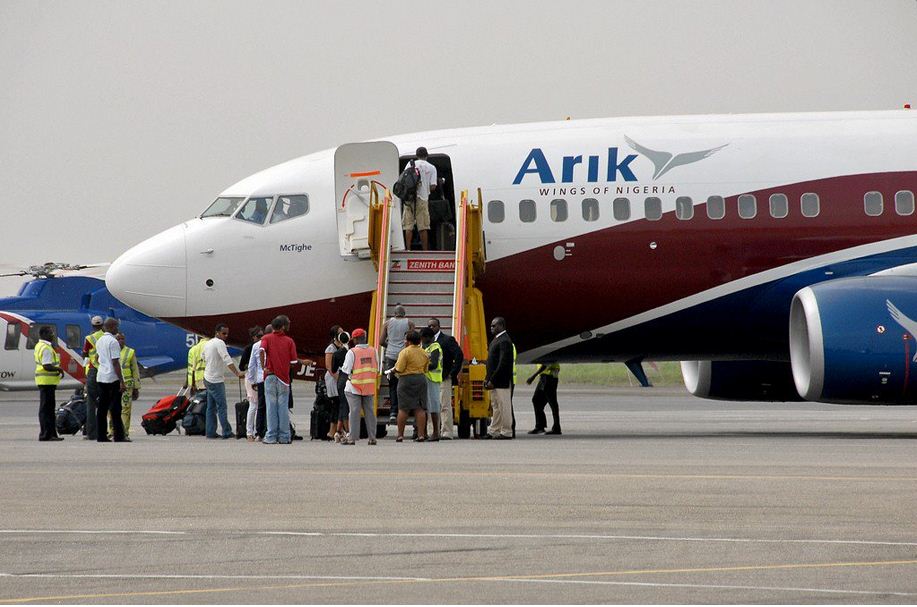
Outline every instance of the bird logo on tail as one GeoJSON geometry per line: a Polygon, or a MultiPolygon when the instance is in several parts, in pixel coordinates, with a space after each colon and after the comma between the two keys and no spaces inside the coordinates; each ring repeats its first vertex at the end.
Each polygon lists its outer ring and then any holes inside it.
{"type": "Polygon", "coordinates": [[[655,169],[653,176],[654,180],[660,177],[675,167],[684,165],[694,163],[707,158],[718,151],[729,145],[728,144],[705,150],[675,154],[669,152],[653,150],[639,144],[625,135],[625,140],[631,148],[650,159],[653,162],[655,169]]]}

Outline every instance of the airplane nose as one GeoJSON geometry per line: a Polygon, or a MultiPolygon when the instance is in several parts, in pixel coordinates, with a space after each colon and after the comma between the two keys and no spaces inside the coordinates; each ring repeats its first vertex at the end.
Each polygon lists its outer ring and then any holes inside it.
{"type": "Polygon", "coordinates": [[[184,225],[179,225],[150,238],[128,250],[112,263],[106,274],[106,285],[109,291],[122,302],[150,316],[174,318],[186,316],[186,251],[184,225]]]}

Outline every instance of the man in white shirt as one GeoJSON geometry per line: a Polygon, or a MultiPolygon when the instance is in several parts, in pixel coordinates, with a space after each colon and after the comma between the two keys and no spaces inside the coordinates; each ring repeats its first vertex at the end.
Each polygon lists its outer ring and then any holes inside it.
{"type": "Polygon", "coordinates": [[[208,341],[202,350],[202,357],[205,363],[204,376],[204,381],[207,391],[206,426],[206,437],[212,439],[221,438],[217,434],[217,416],[223,430],[222,439],[228,439],[234,436],[227,414],[227,406],[224,379],[225,371],[227,367],[240,379],[245,376],[237,368],[228,353],[225,342],[229,335],[229,330],[227,324],[221,323],[216,326],[214,338],[208,341]]]}
{"type": "Polygon", "coordinates": [[[422,250],[429,250],[429,233],[430,227],[429,198],[431,190],[436,188],[438,181],[436,168],[427,161],[428,151],[424,146],[416,149],[416,159],[413,164],[421,176],[416,192],[416,199],[412,202],[403,200],[402,226],[405,233],[405,246],[409,251],[415,224],[420,235],[422,250]]]}
{"type": "Polygon", "coordinates": [[[102,326],[103,334],[96,342],[95,347],[98,358],[98,371],[96,379],[99,391],[97,414],[97,442],[109,442],[107,424],[108,413],[111,413],[111,418],[114,442],[131,442],[125,436],[124,428],[121,416],[121,395],[126,388],[123,378],[120,360],[121,348],[115,336],[119,330],[119,321],[113,318],[106,318],[102,326]]]}

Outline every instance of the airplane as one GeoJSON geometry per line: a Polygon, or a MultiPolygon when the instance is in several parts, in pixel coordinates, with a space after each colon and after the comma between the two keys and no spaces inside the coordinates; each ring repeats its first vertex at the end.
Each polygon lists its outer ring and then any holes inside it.
{"type": "MultiPolygon", "coordinates": [[[[420,145],[427,147],[447,198],[455,204],[460,190],[481,190],[486,269],[479,282],[487,317],[504,316],[521,362],[680,361],[687,390],[700,397],[729,400],[815,401],[832,403],[913,404],[917,345],[905,319],[917,317],[917,115],[906,109],[879,111],[632,117],[562,121],[431,131],[339,146],[270,167],[227,188],[201,213],[129,249],[109,267],[106,280],[111,292],[138,309],[199,333],[221,319],[237,334],[282,312],[293,320],[291,332],[303,356],[320,357],[330,325],[366,326],[377,275],[365,251],[366,194],[369,178],[389,188],[420,145]]],[[[436,268],[422,262],[430,252],[406,251],[408,268],[436,268]]],[[[391,233],[394,250],[406,250],[396,212],[391,233]]]]}
{"type": "Polygon", "coordinates": [[[34,380],[34,350],[40,327],[48,325],[53,326],[56,339],[55,350],[61,355],[61,365],[66,374],[58,387],[65,389],[78,388],[85,383],[82,352],[85,337],[92,332],[91,319],[95,315],[115,317],[121,321],[121,330],[126,336],[128,345],[136,350],[141,377],[148,377],[186,367],[187,348],[197,342],[198,336],[133,310],[111,295],[100,278],[86,275],[58,275],[61,271],[81,270],[89,266],[49,263],[7,275],[33,275],[33,279],[23,283],[16,296],[0,298],[0,328],[3,338],[3,348],[0,352],[0,391],[37,390],[34,380]]]}

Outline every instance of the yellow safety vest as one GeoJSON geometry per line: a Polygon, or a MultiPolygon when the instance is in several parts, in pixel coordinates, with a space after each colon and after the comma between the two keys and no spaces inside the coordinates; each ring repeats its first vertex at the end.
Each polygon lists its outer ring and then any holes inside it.
{"type": "Polygon", "coordinates": [[[428,353],[432,355],[432,353],[437,351],[439,352],[438,367],[432,370],[427,370],[426,375],[427,379],[438,384],[442,382],[443,368],[443,352],[439,343],[434,341],[430,345],[425,347],[424,350],[428,353]]]}
{"type": "Polygon", "coordinates": [[[205,344],[209,340],[203,337],[198,343],[191,347],[188,352],[187,371],[186,379],[189,386],[193,382],[197,388],[203,388],[203,377],[205,364],[202,358],[202,351],[205,344]]]}
{"type": "Polygon", "coordinates": [[[545,370],[541,373],[546,376],[557,378],[559,377],[560,367],[559,363],[551,363],[546,365],[545,366],[545,370]]]}
{"type": "Polygon", "coordinates": [[[133,371],[132,370],[135,357],[135,350],[125,346],[121,351],[120,358],[120,362],[122,369],[122,373],[123,379],[126,384],[134,379],[133,371]]]}
{"type": "Polygon", "coordinates": [[[350,375],[350,382],[354,390],[364,396],[374,395],[376,391],[376,382],[378,374],[378,359],[374,348],[361,345],[351,349],[354,359],[354,366],[350,375]]]}
{"type": "Polygon", "coordinates": [[[60,367],[60,356],[51,345],[43,341],[39,341],[35,348],[34,355],[36,364],[35,375],[35,383],[39,386],[55,386],[59,385],[61,378],[59,372],[45,370],[41,361],[45,350],[50,350],[52,355],[52,363],[56,366],[60,367]]]}
{"type": "Polygon", "coordinates": [[[517,382],[517,368],[516,363],[517,355],[517,351],[514,343],[512,344],[513,350],[513,384],[515,385],[517,382]]]}
{"type": "Polygon", "coordinates": [[[95,347],[97,341],[104,333],[104,331],[100,329],[87,336],[87,340],[92,346],[87,354],[87,360],[84,366],[85,371],[88,375],[89,368],[94,368],[98,369],[98,354],[95,347]]]}

